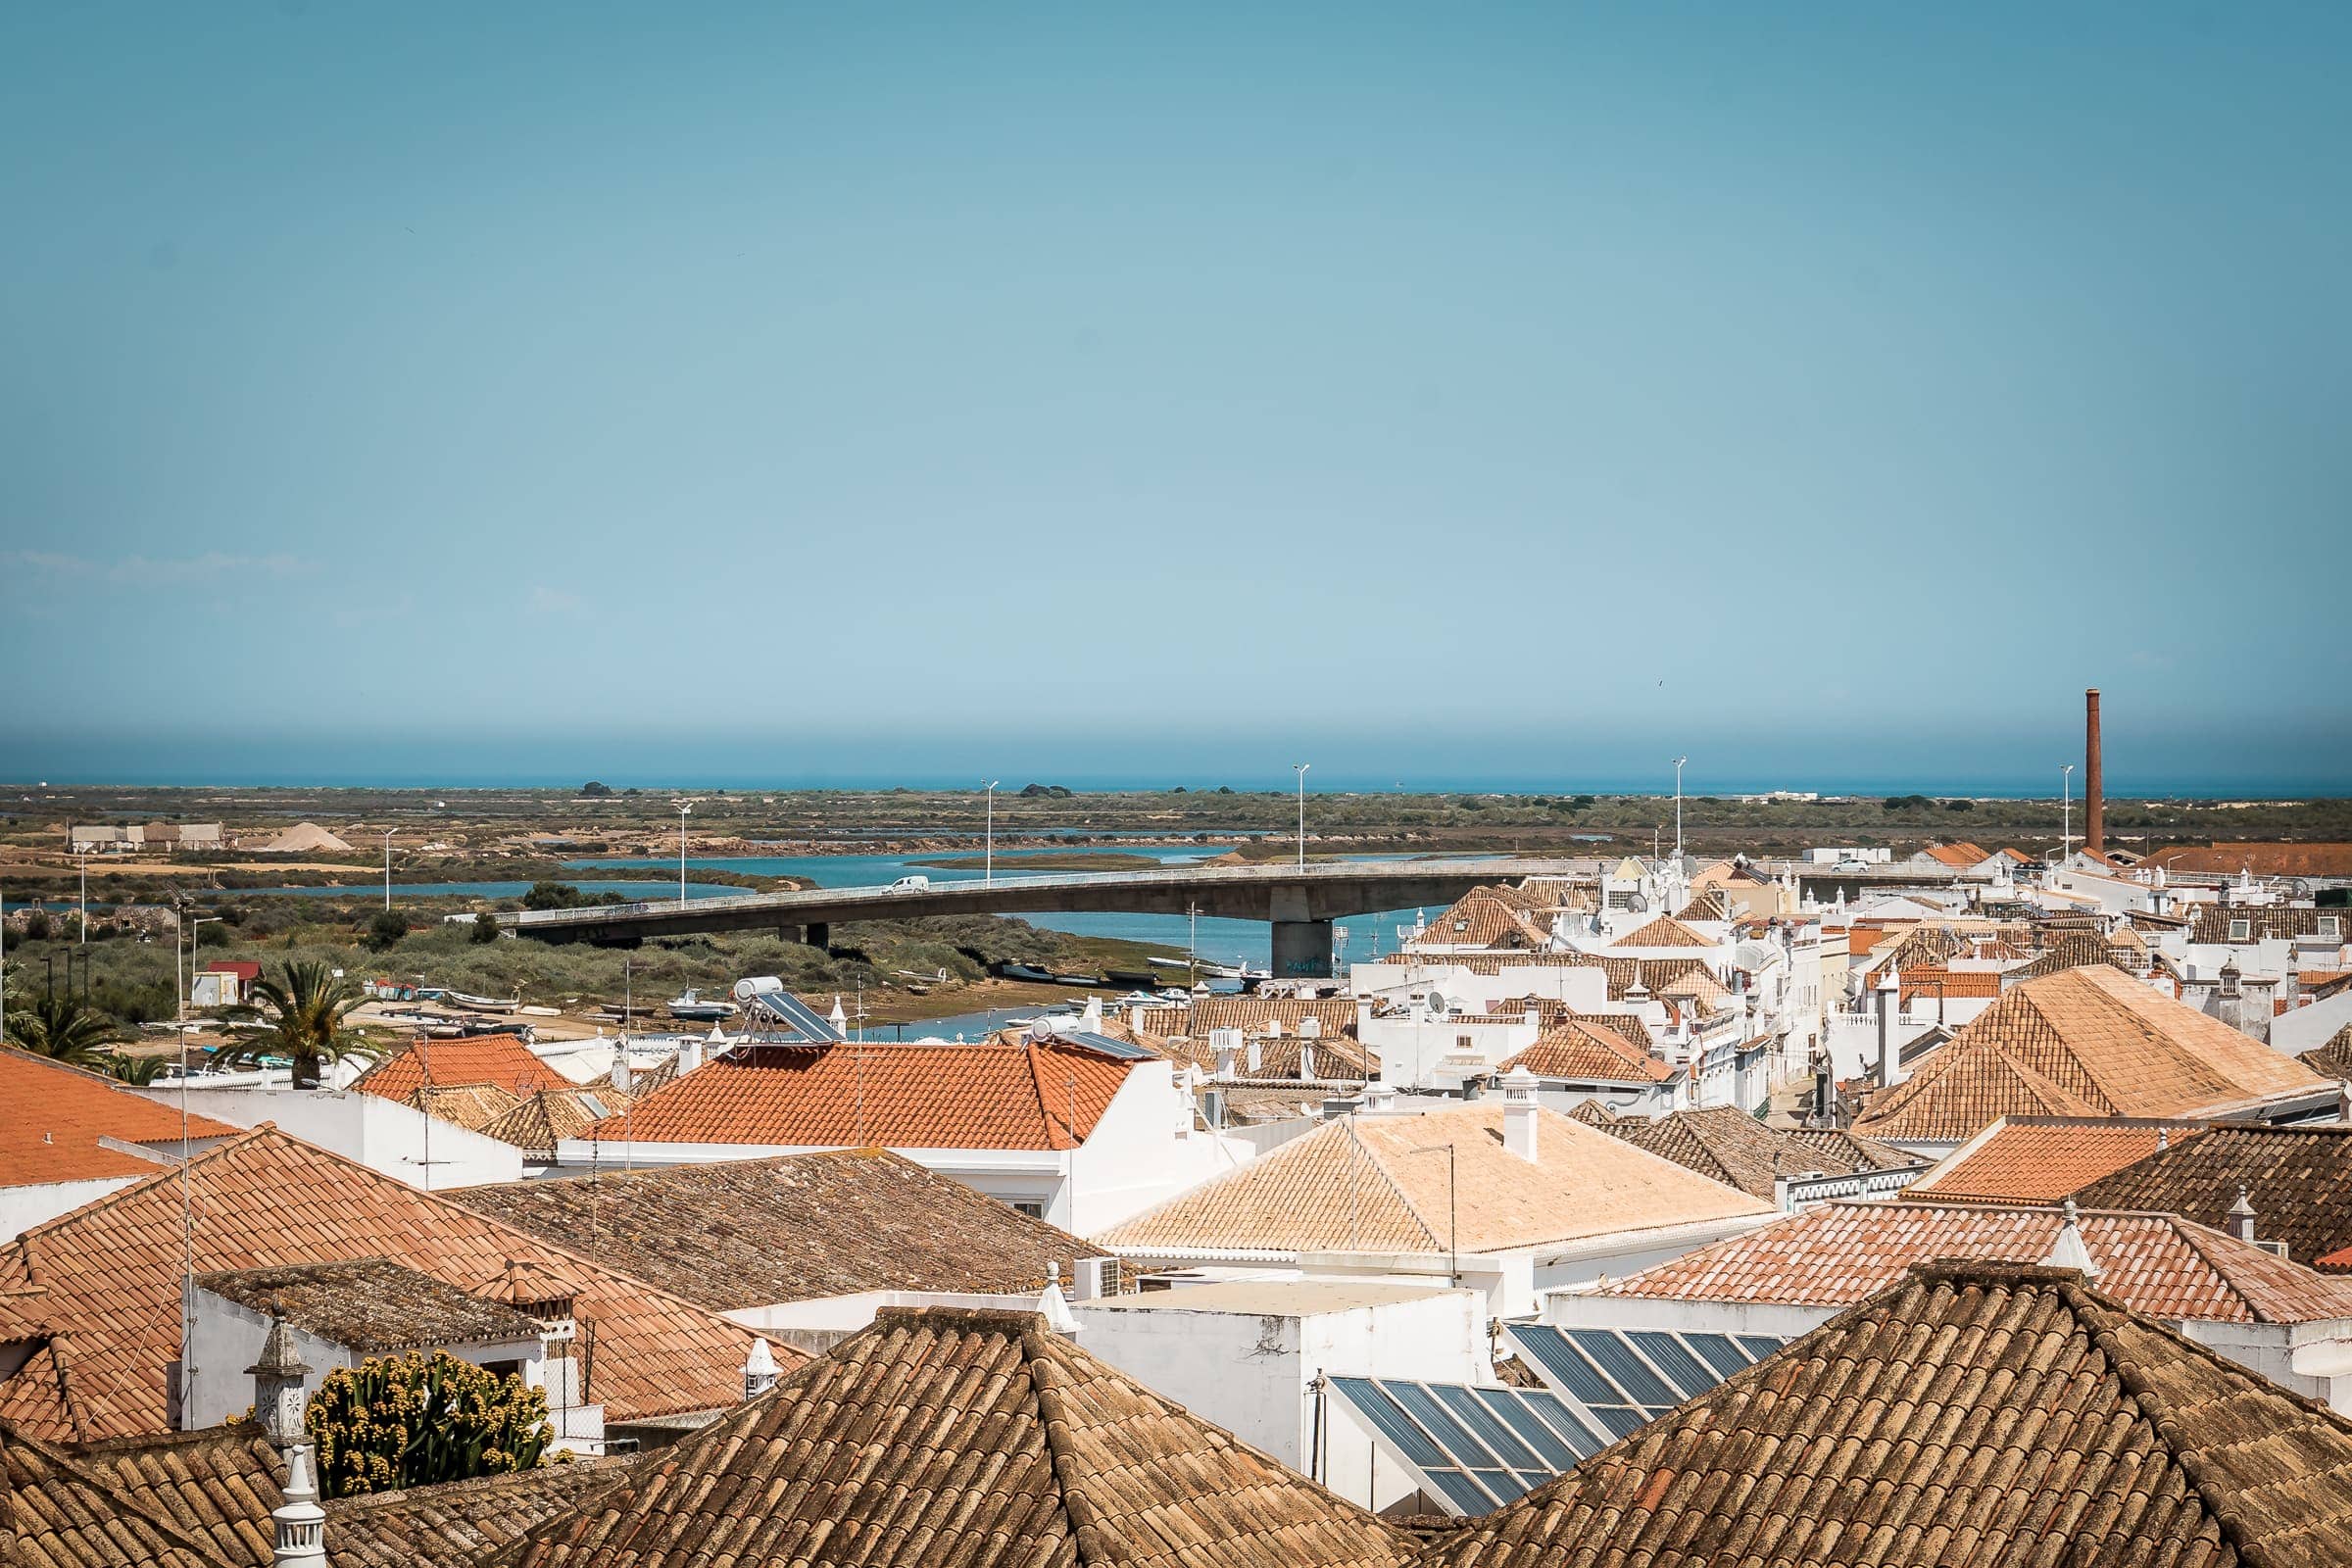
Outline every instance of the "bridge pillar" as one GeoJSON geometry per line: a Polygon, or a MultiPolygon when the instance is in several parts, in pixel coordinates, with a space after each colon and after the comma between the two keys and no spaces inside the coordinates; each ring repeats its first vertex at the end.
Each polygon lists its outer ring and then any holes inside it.
{"type": "Polygon", "coordinates": [[[829,922],[810,922],[805,926],[805,940],[808,945],[821,949],[829,949],[829,922]]]}
{"type": "Polygon", "coordinates": [[[1275,919],[1271,926],[1271,972],[1277,978],[1330,978],[1333,973],[1333,922],[1328,919],[1275,919]]]}

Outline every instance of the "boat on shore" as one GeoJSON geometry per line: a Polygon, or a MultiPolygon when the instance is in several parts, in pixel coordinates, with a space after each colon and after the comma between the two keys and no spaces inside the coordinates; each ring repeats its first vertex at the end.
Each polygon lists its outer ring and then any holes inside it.
{"type": "Polygon", "coordinates": [[[999,967],[1000,977],[1006,980],[1049,984],[1055,983],[1056,978],[1051,971],[1035,965],[1015,962],[1005,962],[999,967]]]}
{"type": "Polygon", "coordinates": [[[695,988],[689,988],[667,1003],[666,1011],[670,1017],[681,1021],[704,1022],[717,1022],[732,1016],[736,1009],[733,1003],[723,1000],[703,1000],[695,988]]]}
{"type": "MultiPolygon", "coordinates": [[[[511,1013],[520,1005],[517,999],[497,999],[475,996],[444,990],[438,999],[448,1004],[475,1011],[511,1013]]],[[[417,993],[421,999],[423,992],[417,993]]]]}

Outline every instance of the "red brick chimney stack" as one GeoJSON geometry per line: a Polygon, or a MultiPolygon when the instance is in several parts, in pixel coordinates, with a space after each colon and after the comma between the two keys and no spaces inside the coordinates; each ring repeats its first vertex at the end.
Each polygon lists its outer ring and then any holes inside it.
{"type": "Polygon", "coordinates": [[[2085,692],[2085,797],[2086,826],[2084,848],[2091,854],[2103,854],[2103,771],[2099,689],[2091,688],[2085,692]]]}

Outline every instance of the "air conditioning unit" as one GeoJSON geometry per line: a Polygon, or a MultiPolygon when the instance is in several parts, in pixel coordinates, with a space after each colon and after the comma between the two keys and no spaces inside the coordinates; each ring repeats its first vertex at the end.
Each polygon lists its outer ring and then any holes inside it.
{"type": "Polygon", "coordinates": [[[1123,1289],[1121,1259],[1114,1256],[1098,1256],[1077,1259],[1074,1268],[1074,1299],[1085,1300],[1119,1296],[1123,1289]]]}

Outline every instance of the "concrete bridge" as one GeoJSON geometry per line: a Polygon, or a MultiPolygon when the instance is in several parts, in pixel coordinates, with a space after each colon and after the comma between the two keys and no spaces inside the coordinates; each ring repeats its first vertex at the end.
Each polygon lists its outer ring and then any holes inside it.
{"type": "Polygon", "coordinates": [[[1272,971],[1279,977],[1319,977],[1331,974],[1333,919],[1384,910],[1448,905],[1474,887],[1535,876],[1592,876],[1591,859],[1493,858],[1481,858],[1200,867],[1129,872],[1016,876],[938,882],[927,888],[894,891],[885,887],[811,889],[789,892],[501,913],[500,925],[518,936],[554,942],[634,945],[649,937],[717,931],[769,930],[816,945],[827,943],[833,922],[945,915],[1054,912],[1119,912],[1267,920],[1272,924],[1272,971]]]}

